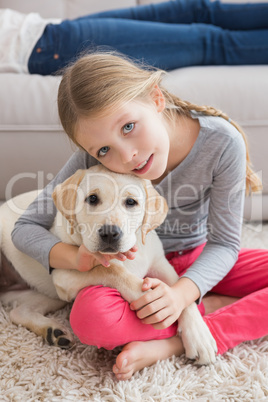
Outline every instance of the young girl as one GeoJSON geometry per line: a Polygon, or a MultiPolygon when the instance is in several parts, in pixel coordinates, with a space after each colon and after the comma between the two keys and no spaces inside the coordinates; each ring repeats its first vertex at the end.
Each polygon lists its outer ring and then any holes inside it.
{"type": "Polygon", "coordinates": [[[56,213],[51,196],[54,187],[74,173],[79,168],[87,168],[100,162],[112,171],[131,174],[151,180],[159,192],[166,196],[169,206],[169,213],[166,220],[158,230],[168,259],[181,278],[172,288],[157,279],[145,278],[142,290],[152,289],[140,298],[129,305],[115,289],[99,286],[87,287],[80,291],[73,305],[70,320],[74,332],[83,343],[111,349],[121,345],[125,345],[116,360],[113,370],[117,378],[123,380],[130,378],[135,371],[174,354],[179,355],[184,351],[180,337],[176,336],[177,322],[183,309],[194,301],[199,302],[199,308],[209,329],[217,342],[218,353],[222,354],[242,341],[255,339],[268,334],[268,314],[267,310],[268,292],[268,251],[240,249],[240,239],[245,189],[255,191],[261,188],[260,181],[251,170],[245,136],[241,129],[223,113],[211,107],[201,107],[182,100],[168,92],[161,84],[163,71],[143,67],[119,55],[111,53],[94,53],[82,57],[66,69],[59,88],[58,105],[61,122],[67,134],[80,148],[14,226],[13,241],[19,249],[41,262],[47,269],[54,268],[88,270],[100,262],[108,267],[110,258],[135,258],[135,247],[124,254],[109,256],[89,253],[84,246],[78,247],[65,244],[48,232],[56,213]],[[42,215],[35,211],[46,211],[42,215]]]}

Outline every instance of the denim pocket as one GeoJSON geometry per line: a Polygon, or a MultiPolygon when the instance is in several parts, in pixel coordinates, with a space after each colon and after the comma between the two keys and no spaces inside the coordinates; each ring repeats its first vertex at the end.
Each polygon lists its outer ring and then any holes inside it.
{"type": "Polygon", "coordinates": [[[53,24],[48,24],[45,29],[42,35],[37,42],[31,54],[29,59],[28,64],[29,73],[34,74],[49,75],[54,73],[60,68],[59,45],[60,42],[58,26],[53,24]]]}

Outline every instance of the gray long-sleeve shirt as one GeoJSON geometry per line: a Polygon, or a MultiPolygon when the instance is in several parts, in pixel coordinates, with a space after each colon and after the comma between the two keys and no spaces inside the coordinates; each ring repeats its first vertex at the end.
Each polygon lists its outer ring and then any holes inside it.
{"type": "MultiPolygon", "coordinates": [[[[183,276],[191,279],[200,288],[201,298],[210,290],[228,273],[235,263],[239,252],[245,188],[246,160],[246,153],[245,146],[242,136],[230,123],[219,117],[209,117],[193,112],[192,116],[199,119],[200,131],[197,139],[192,149],[185,159],[156,186],[157,191],[166,198],[169,206],[169,210],[166,220],[157,230],[163,244],[165,252],[176,251],[191,249],[206,242],[206,246],[200,255],[183,276]]],[[[98,162],[84,151],[76,151],[59,173],[49,184],[17,222],[12,233],[13,242],[18,249],[34,258],[49,269],[49,254],[52,247],[60,240],[48,231],[54,221],[56,210],[51,195],[55,186],[71,176],[78,169],[86,169],[98,162]]]]}

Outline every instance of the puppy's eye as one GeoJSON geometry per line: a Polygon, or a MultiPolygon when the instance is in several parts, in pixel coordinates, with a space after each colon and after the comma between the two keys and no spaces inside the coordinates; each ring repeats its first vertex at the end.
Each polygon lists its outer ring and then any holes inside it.
{"type": "Polygon", "coordinates": [[[97,205],[99,201],[99,199],[97,195],[93,194],[91,196],[90,194],[87,198],[86,196],[85,202],[91,205],[97,205]]]}
{"type": "Polygon", "coordinates": [[[138,204],[137,201],[132,198],[127,198],[125,202],[126,207],[133,207],[138,204]]]}

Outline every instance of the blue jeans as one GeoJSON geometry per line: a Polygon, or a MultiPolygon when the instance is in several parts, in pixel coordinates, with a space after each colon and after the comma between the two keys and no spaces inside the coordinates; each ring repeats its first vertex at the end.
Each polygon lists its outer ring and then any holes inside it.
{"type": "Polygon", "coordinates": [[[59,25],[49,24],[33,50],[28,62],[29,72],[46,75],[55,73],[79,56],[83,52],[107,49],[114,49],[135,59],[139,59],[150,65],[166,70],[195,65],[239,65],[268,64],[268,3],[229,4],[206,0],[173,0],[173,1],[99,13],[71,20],[65,20],[59,25]]]}

